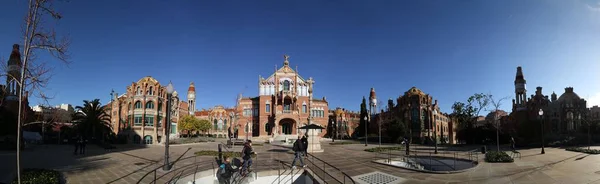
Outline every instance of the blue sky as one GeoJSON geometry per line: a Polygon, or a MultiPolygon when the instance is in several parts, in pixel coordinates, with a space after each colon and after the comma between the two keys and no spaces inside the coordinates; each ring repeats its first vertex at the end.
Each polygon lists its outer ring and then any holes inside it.
{"type": "MultiPolygon", "coordinates": [[[[326,96],[332,107],[339,106],[358,111],[362,96],[367,96],[370,88],[374,86],[380,100],[395,99],[411,87],[416,86],[439,101],[443,111],[449,112],[453,102],[460,101],[477,92],[491,93],[496,96],[514,96],[513,83],[517,66],[522,65],[528,84],[529,95],[534,92],[536,86],[543,86],[546,95],[555,90],[560,96],[566,86],[573,86],[578,94],[597,106],[600,102],[600,72],[600,2],[596,0],[588,1],[537,0],[469,1],[397,1],[393,0],[367,1],[344,0],[312,1],[241,0],[235,1],[128,1],[108,0],[104,1],[57,1],[55,7],[65,16],[55,27],[59,33],[70,36],[72,64],[66,66],[46,57],[40,57],[54,66],[52,80],[46,92],[55,96],[51,104],[68,103],[80,105],[82,100],[98,98],[107,103],[111,89],[122,94],[127,86],[145,76],[153,76],[165,85],[171,80],[178,91],[185,93],[190,81],[196,82],[198,108],[208,108],[219,104],[233,106],[236,94],[242,93],[246,96],[257,96],[258,75],[269,76],[283,61],[283,54],[290,55],[290,65],[297,67],[304,78],[312,77],[316,80],[314,93],[316,97],[326,96]]],[[[27,2],[23,0],[7,0],[0,7],[0,58],[7,59],[14,43],[22,44],[20,30],[27,2]]],[[[511,103],[508,99],[501,108],[510,111],[511,103]]],[[[33,99],[31,105],[39,102],[33,99]]]]}

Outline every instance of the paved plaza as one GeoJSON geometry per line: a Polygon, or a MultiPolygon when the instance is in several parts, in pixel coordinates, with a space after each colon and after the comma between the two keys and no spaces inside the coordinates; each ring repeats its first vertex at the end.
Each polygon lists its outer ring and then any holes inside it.
{"type": "MultiPolygon", "coordinates": [[[[419,172],[373,163],[373,160],[388,157],[382,154],[366,152],[364,144],[332,145],[323,142],[324,153],[315,153],[314,155],[345,172],[352,177],[378,171],[405,179],[405,183],[541,183],[545,184],[558,183],[578,184],[583,183],[600,183],[600,155],[590,155],[581,153],[571,152],[556,148],[546,148],[546,154],[541,156],[539,148],[520,150],[522,158],[516,159],[514,163],[487,163],[483,161],[483,154],[478,154],[480,164],[472,169],[461,173],[449,174],[432,174],[419,172]]],[[[92,184],[117,183],[135,183],[148,173],[160,167],[164,161],[164,147],[156,145],[144,146],[119,146],[116,150],[108,151],[93,145],[89,146],[87,156],[76,156],[72,154],[73,147],[68,145],[40,145],[24,151],[22,159],[23,168],[35,167],[50,168],[63,172],[68,183],[88,183],[92,184]]],[[[179,160],[174,164],[174,169],[179,169],[193,165],[200,165],[198,171],[211,170],[214,166],[214,157],[205,156],[201,157],[191,157],[194,152],[202,150],[217,150],[217,143],[198,143],[200,144],[180,145],[171,146],[171,161],[179,160]]],[[[281,161],[289,166],[293,158],[291,151],[284,146],[264,144],[254,147],[259,156],[255,160],[256,170],[276,170],[283,167],[281,161]]],[[[0,152],[0,158],[2,163],[0,170],[2,182],[8,182],[14,173],[14,152],[0,152]]],[[[425,153],[431,150],[429,147],[415,146],[414,149],[425,153]]],[[[160,179],[158,183],[166,182],[173,173],[160,179]]],[[[146,183],[153,177],[148,175],[142,183],[146,183]]],[[[165,173],[158,169],[157,173],[159,177],[165,173]]],[[[239,151],[242,147],[234,147],[233,151],[239,151]]],[[[374,144],[368,147],[376,147],[374,144]]]]}

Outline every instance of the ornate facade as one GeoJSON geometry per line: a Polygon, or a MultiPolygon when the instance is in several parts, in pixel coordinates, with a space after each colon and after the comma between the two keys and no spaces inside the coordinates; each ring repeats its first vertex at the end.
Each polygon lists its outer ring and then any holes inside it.
{"type": "Polygon", "coordinates": [[[211,130],[208,132],[215,137],[220,137],[224,138],[228,137],[229,130],[232,134],[238,129],[234,126],[235,109],[231,108],[226,108],[220,105],[219,105],[209,109],[203,109],[200,111],[195,112],[195,118],[207,120],[212,123],[211,130]]]}
{"type": "MultiPolygon", "coordinates": [[[[164,142],[165,127],[170,126],[170,134],[172,138],[178,137],[177,125],[180,115],[184,115],[190,113],[187,101],[181,101],[176,90],[173,94],[172,102],[172,109],[167,109],[166,105],[167,99],[166,86],[161,85],[156,79],[149,76],[143,78],[127,87],[125,94],[119,96],[118,93],[113,92],[111,102],[107,104],[107,109],[110,113],[111,117],[111,123],[115,134],[127,136],[128,140],[136,144],[142,143],[145,144],[156,144],[164,142]],[[165,119],[166,113],[170,111],[172,113],[170,121],[165,119]]],[[[188,90],[188,93],[193,92],[188,90]]]]}
{"type": "Polygon", "coordinates": [[[338,107],[334,110],[329,110],[329,122],[326,128],[327,132],[327,136],[331,138],[340,139],[351,138],[354,133],[360,122],[360,113],[351,111],[338,107]]]}
{"type": "MultiPolygon", "coordinates": [[[[238,98],[236,110],[239,115],[236,121],[239,128],[239,136],[243,136],[265,138],[276,138],[293,137],[299,133],[298,127],[311,123],[325,127],[328,122],[328,104],[325,98],[319,99],[313,98],[313,84],[316,82],[311,78],[305,79],[298,74],[298,70],[292,69],[289,65],[289,56],[284,56],[284,62],[283,67],[275,70],[275,72],[266,79],[259,76],[258,84],[259,96],[250,98],[238,98]]],[[[324,135],[324,130],[320,135],[324,135]]]]}
{"type": "MultiPolygon", "coordinates": [[[[425,93],[416,87],[412,87],[401,96],[396,99],[396,103],[395,106],[391,98],[388,102],[388,109],[381,113],[382,118],[394,116],[398,118],[403,122],[408,124],[413,143],[416,142],[425,143],[426,139],[433,140],[435,133],[439,143],[445,143],[456,144],[456,124],[448,114],[441,112],[437,102],[430,95],[425,93]]],[[[372,129],[376,128],[377,122],[372,122],[370,128],[369,132],[376,132],[372,129]]],[[[376,117],[371,120],[375,121],[376,117]]]]}
{"type": "Polygon", "coordinates": [[[586,115],[589,111],[585,100],[579,97],[574,91],[573,87],[566,87],[563,94],[558,97],[556,93],[552,93],[550,98],[542,93],[542,87],[536,87],[535,95],[534,93],[528,98],[526,98],[526,83],[521,66],[517,67],[517,72],[515,80],[515,88],[516,96],[513,100],[513,111],[511,115],[516,124],[525,123],[534,120],[539,120],[540,116],[538,114],[539,110],[542,109],[544,113],[542,118],[545,124],[546,124],[545,129],[551,133],[562,134],[573,132],[581,126],[581,118],[586,115]]]}

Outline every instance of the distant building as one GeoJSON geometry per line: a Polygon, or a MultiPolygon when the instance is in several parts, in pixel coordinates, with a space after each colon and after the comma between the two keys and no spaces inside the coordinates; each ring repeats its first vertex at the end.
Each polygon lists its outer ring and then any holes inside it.
{"type": "Polygon", "coordinates": [[[515,83],[515,99],[513,99],[513,107],[511,115],[511,119],[515,125],[513,126],[518,128],[521,124],[526,123],[540,119],[539,110],[543,109],[543,118],[545,125],[545,131],[557,134],[565,134],[576,131],[577,129],[581,127],[581,119],[589,110],[586,105],[586,101],[575,93],[573,87],[567,87],[564,89],[564,93],[557,98],[557,94],[553,92],[550,98],[542,93],[542,87],[536,87],[535,95],[534,93],[527,99],[526,81],[523,74],[522,68],[517,66],[517,72],[514,83],[515,83]]]}
{"type": "MultiPolygon", "coordinates": [[[[316,82],[311,78],[305,79],[299,75],[298,71],[291,68],[289,63],[288,56],[284,56],[284,62],[282,67],[275,70],[273,74],[266,79],[259,76],[258,84],[259,94],[255,97],[243,97],[238,98],[236,113],[237,111],[240,115],[235,126],[239,127],[239,136],[247,136],[260,139],[274,138],[276,140],[288,138],[294,138],[302,132],[297,128],[309,124],[316,124],[323,127],[327,126],[328,120],[328,103],[325,98],[318,99],[313,97],[313,84],[316,82]]],[[[320,136],[324,135],[326,131],[321,131],[320,136]]]]}
{"type": "MultiPolygon", "coordinates": [[[[16,135],[16,131],[9,131],[12,130],[16,130],[17,120],[19,109],[19,97],[18,93],[21,88],[18,81],[19,81],[21,74],[21,67],[22,67],[20,50],[18,44],[14,44],[6,67],[7,71],[1,71],[6,73],[6,82],[4,85],[0,85],[0,129],[4,129],[0,135],[16,135]]],[[[34,114],[29,105],[28,99],[29,95],[29,91],[24,91],[22,99],[22,104],[24,120],[21,124],[25,125],[33,120],[34,114]]],[[[24,126],[22,130],[27,130],[28,126],[24,126]]]]}
{"type": "Polygon", "coordinates": [[[201,119],[208,120],[212,124],[211,128],[208,133],[213,136],[216,137],[224,138],[228,137],[230,127],[233,134],[236,128],[234,125],[234,118],[235,108],[226,108],[220,105],[217,105],[212,108],[208,109],[203,109],[200,111],[196,111],[194,115],[196,118],[201,119]]]}
{"type": "MultiPolygon", "coordinates": [[[[119,96],[118,93],[113,92],[111,101],[106,105],[106,109],[109,113],[111,117],[111,123],[113,131],[120,136],[126,136],[129,141],[138,144],[157,144],[164,143],[165,127],[170,125],[170,138],[174,138],[178,137],[177,124],[181,115],[191,114],[188,102],[180,100],[177,91],[173,92],[172,109],[167,109],[166,105],[167,99],[166,85],[163,85],[153,78],[149,76],[143,78],[127,87],[125,94],[119,96]],[[165,119],[166,113],[169,111],[173,112],[170,120],[165,119]]],[[[194,94],[195,90],[192,82],[187,92],[194,94]]],[[[188,95],[189,101],[195,102],[195,95],[188,95]]]]}
{"type": "MultiPolygon", "coordinates": [[[[456,144],[456,121],[453,120],[449,114],[441,112],[437,102],[437,100],[433,100],[433,97],[425,93],[416,87],[412,87],[401,96],[396,99],[396,102],[395,106],[392,100],[388,102],[388,109],[381,113],[382,116],[394,116],[398,118],[403,122],[408,124],[413,143],[424,143],[428,140],[434,140],[434,135],[437,135],[437,141],[440,143],[456,144]]],[[[376,122],[373,122],[369,129],[370,133],[376,132],[376,122]]],[[[375,120],[376,118],[371,119],[375,120]]]]}
{"type": "Polygon", "coordinates": [[[328,138],[343,139],[351,138],[354,134],[360,122],[360,112],[354,112],[338,107],[334,110],[329,110],[328,115],[329,119],[329,123],[326,127],[327,133],[328,138]]]}

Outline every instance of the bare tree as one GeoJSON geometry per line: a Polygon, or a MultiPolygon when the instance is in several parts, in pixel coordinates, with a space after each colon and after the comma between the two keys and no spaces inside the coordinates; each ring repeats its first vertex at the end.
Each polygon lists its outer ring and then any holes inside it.
{"type": "Polygon", "coordinates": [[[487,94],[489,95],[486,95],[487,100],[493,107],[493,109],[489,110],[490,112],[494,113],[494,126],[496,130],[497,149],[498,153],[500,151],[499,146],[499,131],[500,127],[499,122],[499,116],[498,112],[502,102],[503,101],[510,98],[510,96],[503,97],[499,99],[495,100],[491,94],[487,94]]]}
{"type": "MultiPolygon", "coordinates": [[[[20,149],[21,143],[21,130],[23,118],[23,107],[24,91],[27,90],[32,94],[37,93],[39,98],[48,100],[49,96],[45,95],[41,89],[46,87],[50,78],[49,74],[50,70],[44,62],[36,62],[38,51],[46,51],[54,58],[66,64],[69,63],[68,47],[70,42],[65,38],[58,39],[56,33],[47,21],[50,20],[60,20],[63,16],[55,11],[52,5],[52,0],[29,0],[28,5],[28,10],[24,20],[24,24],[22,30],[24,43],[23,48],[21,68],[18,84],[20,87],[18,91],[18,95],[19,105],[17,123],[17,173],[18,183],[21,183],[20,149]]],[[[9,76],[16,78],[16,76],[9,76]]]]}

